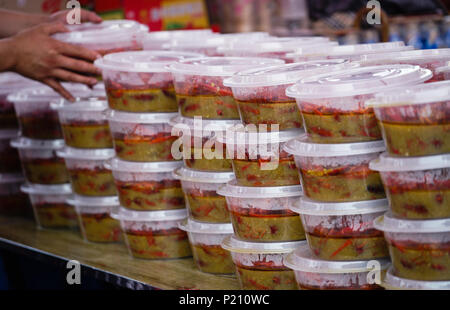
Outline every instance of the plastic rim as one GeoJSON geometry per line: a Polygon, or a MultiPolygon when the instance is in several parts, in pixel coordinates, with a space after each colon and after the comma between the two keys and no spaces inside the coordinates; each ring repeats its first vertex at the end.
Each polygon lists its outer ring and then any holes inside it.
{"type": "Polygon", "coordinates": [[[398,277],[393,274],[393,269],[394,268],[390,267],[387,272],[383,281],[381,285],[386,288],[389,289],[415,290],[450,290],[450,281],[422,281],[406,279],[398,277]]]}
{"type": "Polygon", "coordinates": [[[65,100],[61,100],[56,102],[51,102],[51,108],[55,109],[62,112],[88,112],[90,111],[95,112],[99,112],[104,111],[108,109],[108,104],[106,100],[96,97],[92,97],[78,101],[75,103],[69,102],[65,100]]]}
{"type": "Polygon", "coordinates": [[[139,113],[121,112],[114,110],[108,110],[106,114],[109,121],[125,122],[129,123],[146,124],[161,124],[168,123],[173,117],[177,115],[177,113],[139,113]]]}
{"type": "Polygon", "coordinates": [[[320,202],[312,200],[306,197],[301,197],[290,209],[294,212],[301,214],[324,216],[338,216],[343,215],[366,214],[383,212],[389,210],[389,204],[387,199],[382,199],[351,202],[320,202]]]}
{"type": "Polygon", "coordinates": [[[249,131],[249,128],[241,124],[238,124],[227,129],[225,134],[219,135],[217,136],[217,140],[221,143],[233,145],[249,145],[281,143],[286,142],[290,140],[298,137],[304,134],[304,131],[301,129],[293,129],[282,131],[273,131],[263,132],[249,131]]]}
{"type": "Polygon", "coordinates": [[[63,148],[65,144],[64,145],[64,140],[60,139],[56,140],[38,140],[21,137],[11,141],[11,146],[15,148],[22,149],[31,149],[54,150],[58,150],[63,148]]]}
{"type": "MultiPolygon", "coordinates": [[[[8,96],[8,100],[17,103],[25,103],[44,102],[48,102],[59,99],[62,97],[51,88],[47,86],[42,85],[40,86],[35,86],[26,88],[16,93],[14,93],[8,96]]],[[[66,88],[74,97],[78,98],[87,98],[92,95],[92,91],[87,86],[80,84],[66,83],[62,83],[62,86],[66,88]]]]}
{"type": "Polygon", "coordinates": [[[192,170],[184,167],[180,167],[173,171],[173,176],[177,179],[184,181],[198,182],[205,183],[226,183],[235,177],[233,172],[208,172],[192,170]]]}
{"type": "Polygon", "coordinates": [[[439,74],[442,73],[446,73],[450,72],[450,61],[448,61],[446,66],[439,67],[435,69],[435,73],[439,74]]]}
{"type": "Polygon", "coordinates": [[[232,180],[217,190],[217,194],[228,197],[247,198],[271,198],[294,197],[299,197],[303,195],[302,188],[300,185],[286,186],[264,187],[253,187],[241,186],[237,185],[236,180],[232,180]]]}
{"type": "Polygon", "coordinates": [[[448,59],[450,56],[450,48],[443,48],[441,49],[434,49],[418,50],[404,51],[386,52],[373,54],[369,54],[361,56],[361,61],[370,61],[387,59],[391,61],[393,60],[400,61],[409,61],[422,60],[420,59],[432,61],[437,58],[448,59]]]}
{"type": "Polygon", "coordinates": [[[10,139],[17,138],[19,134],[19,133],[17,129],[7,129],[3,130],[0,130],[0,139],[10,139]]]}
{"type": "Polygon", "coordinates": [[[176,74],[177,73],[192,75],[209,76],[231,76],[237,72],[240,71],[258,66],[272,65],[279,64],[284,64],[283,60],[271,58],[243,57],[206,57],[194,59],[183,60],[168,66],[169,71],[176,74]]]}
{"type": "Polygon", "coordinates": [[[25,178],[24,177],[21,173],[14,173],[12,174],[0,174],[0,184],[15,183],[20,183],[24,182],[25,178]]]}
{"type": "Polygon", "coordinates": [[[417,220],[413,220],[399,219],[394,217],[390,211],[381,216],[374,220],[374,227],[379,230],[386,232],[419,234],[422,233],[446,233],[450,232],[450,219],[417,220]]]}
{"type": "Polygon", "coordinates": [[[221,223],[217,224],[198,222],[191,219],[188,219],[178,224],[178,227],[182,230],[192,233],[209,234],[233,234],[233,228],[231,223],[221,223]]]}
{"type": "Polygon", "coordinates": [[[306,241],[302,240],[303,241],[277,242],[250,242],[237,239],[235,236],[229,236],[224,239],[221,245],[223,248],[231,252],[253,254],[286,254],[291,252],[303,244],[306,244],[306,241]]]}
{"type": "MultiPolygon", "coordinates": [[[[319,259],[314,256],[307,244],[302,244],[293,252],[288,255],[284,261],[285,266],[297,271],[319,273],[334,274],[353,273],[368,272],[374,269],[368,263],[374,261],[328,261],[319,259]]],[[[381,270],[385,270],[390,266],[390,259],[377,259],[381,266],[381,270]]]]}
{"type": "Polygon", "coordinates": [[[332,98],[345,97],[357,95],[372,94],[389,89],[397,87],[422,83],[432,77],[432,73],[429,69],[424,69],[418,66],[408,65],[402,65],[389,65],[361,67],[353,68],[325,74],[317,75],[313,77],[303,79],[286,89],[286,95],[293,98],[300,99],[311,99],[332,98]]]}
{"type": "Polygon", "coordinates": [[[386,172],[393,171],[420,171],[433,169],[450,168],[450,154],[446,154],[434,155],[422,157],[397,157],[391,156],[386,153],[384,153],[379,156],[379,158],[371,161],[368,167],[373,170],[386,172]]]}
{"type": "Polygon", "coordinates": [[[115,207],[120,205],[119,201],[117,196],[97,197],[89,197],[77,195],[75,194],[72,199],[67,199],[66,202],[71,205],[75,206],[86,207],[115,207]]]}
{"type": "Polygon", "coordinates": [[[163,44],[163,48],[174,50],[193,49],[201,48],[199,49],[208,48],[216,48],[226,44],[227,39],[219,35],[211,35],[209,36],[205,36],[201,38],[201,40],[196,39],[189,37],[182,37],[174,38],[163,44]]]}
{"type": "Polygon", "coordinates": [[[236,125],[242,122],[235,120],[208,120],[199,118],[198,120],[195,118],[190,118],[182,117],[180,114],[170,119],[169,124],[175,128],[192,130],[197,129],[194,127],[197,123],[199,127],[202,131],[225,131],[226,129],[236,125]]]}
{"type": "Polygon", "coordinates": [[[145,41],[160,40],[169,40],[173,38],[180,37],[184,37],[187,35],[201,36],[206,35],[213,35],[213,33],[211,29],[187,29],[185,30],[179,30],[161,31],[157,31],[148,33],[144,38],[144,43],[145,41]]]}
{"type": "Polygon", "coordinates": [[[182,220],[187,217],[187,213],[186,209],[171,210],[153,211],[136,211],[124,208],[125,207],[120,207],[118,211],[111,213],[111,217],[118,220],[129,221],[137,221],[141,222],[154,221],[169,221],[182,220]]]}
{"type": "Polygon", "coordinates": [[[385,151],[385,145],[382,140],[378,141],[332,144],[326,144],[314,143],[310,141],[306,134],[305,134],[297,138],[289,141],[284,145],[283,149],[287,152],[296,156],[315,157],[328,157],[347,156],[356,155],[377,153],[385,151]]]}
{"type": "Polygon", "coordinates": [[[237,42],[233,45],[225,46],[219,49],[219,51],[224,52],[238,50],[236,51],[249,52],[259,53],[272,52],[292,52],[296,50],[299,46],[329,46],[327,47],[338,45],[338,43],[330,41],[327,37],[314,36],[310,37],[274,37],[264,38],[257,42],[237,42]]]}
{"type": "Polygon", "coordinates": [[[136,173],[149,173],[170,172],[182,166],[182,161],[153,162],[148,162],[144,163],[140,162],[133,162],[125,161],[116,157],[111,159],[104,163],[105,168],[109,169],[113,171],[127,172],[136,173]]]}
{"type": "Polygon", "coordinates": [[[90,160],[106,160],[112,158],[115,154],[114,149],[79,149],[68,147],[66,146],[63,150],[57,151],[57,155],[63,158],[73,159],[90,160]]]}
{"type": "Polygon", "coordinates": [[[72,193],[71,185],[69,184],[55,185],[42,185],[26,183],[21,186],[21,191],[28,194],[49,195],[71,195],[72,193]]]}
{"type": "Polygon", "coordinates": [[[26,78],[14,72],[4,72],[0,74],[0,94],[4,95],[5,94],[10,94],[16,91],[21,90],[28,87],[41,85],[39,82],[26,78]]]}

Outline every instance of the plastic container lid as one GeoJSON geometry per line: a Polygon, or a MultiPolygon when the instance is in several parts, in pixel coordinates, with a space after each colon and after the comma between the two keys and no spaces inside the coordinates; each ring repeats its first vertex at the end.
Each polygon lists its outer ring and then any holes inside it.
{"type": "MultiPolygon", "coordinates": [[[[61,98],[61,95],[48,86],[43,85],[37,86],[29,87],[18,92],[12,94],[8,96],[8,100],[12,101],[16,103],[30,103],[46,101],[50,102],[61,98]]],[[[79,98],[86,98],[92,96],[92,90],[87,86],[82,84],[68,83],[62,83],[62,86],[68,90],[74,97],[79,98]]]]}
{"type": "Polygon", "coordinates": [[[0,94],[4,95],[5,94],[9,94],[22,89],[32,86],[36,86],[43,85],[38,82],[24,77],[14,72],[2,72],[4,73],[0,73],[0,94]]]}
{"type": "Polygon", "coordinates": [[[184,60],[171,64],[168,68],[170,72],[195,75],[208,76],[231,76],[239,71],[260,66],[280,64],[285,62],[282,60],[271,58],[243,57],[206,57],[202,58],[184,60]]]}
{"type": "Polygon", "coordinates": [[[352,63],[348,60],[340,59],[333,59],[331,60],[319,60],[315,61],[286,64],[269,66],[241,71],[224,81],[224,85],[230,87],[253,87],[292,84],[303,78],[314,75],[326,73],[331,71],[335,71],[358,66],[358,63],[352,63]]]}
{"type": "Polygon", "coordinates": [[[253,242],[243,241],[238,239],[234,236],[229,236],[224,239],[221,246],[225,249],[231,252],[243,253],[250,254],[286,254],[291,252],[296,249],[300,246],[307,243],[304,241],[277,242],[253,242]]]}
{"type": "Polygon", "coordinates": [[[205,36],[201,37],[201,40],[189,36],[185,37],[180,37],[174,38],[161,46],[165,49],[173,49],[178,50],[187,49],[194,48],[192,49],[199,48],[216,48],[225,44],[227,41],[226,37],[220,36],[222,35],[212,34],[213,35],[205,36]]]}
{"type": "Polygon", "coordinates": [[[188,118],[180,116],[182,115],[178,115],[169,120],[169,124],[175,128],[193,130],[197,129],[204,132],[220,131],[224,131],[229,128],[242,122],[239,120],[211,120],[203,119],[200,117],[188,118]]]}
{"type": "Polygon", "coordinates": [[[394,217],[390,211],[381,216],[374,220],[374,227],[379,230],[386,232],[401,233],[410,233],[414,234],[427,233],[446,233],[450,232],[450,218],[446,219],[420,220],[413,220],[399,219],[394,217]]]}
{"type": "Polygon", "coordinates": [[[115,156],[115,152],[114,149],[78,149],[66,146],[63,150],[57,151],[57,155],[63,158],[73,159],[86,160],[106,160],[111,158],[115,156]]]}
{"type": "Polygon", "coordinates": [[[312,37],[269,37],[257,42],[241,42],[239,41],[233,44],[219,48],[219,51],[224,52],[231,50],[236,50],[244,52],[253,52],[257,53],[274,52],[291,52],[295,50],[301,46],[331,46],[336,45],[339,43],[330,41],[327,37],[314,36],[312,37]]]}
{"type": "Polygon", "coordinates": [[[21,137],[11,141],[11,146],[15,148],[22,149],[30,149],[53,150],[58,150],[63,148],[65,144],[64,145],[64,140],[60,139],[56,140],[38,140],[21,137]]]}
{"type": "Polygon", "coordinates": [[[299,99],[315,99],[344,97],[358,95],[371,94],[383,91],[387,88],[392,88],[396,87],[422,83],[432,77],[431,71],[418,66],[408,65],[397,65],[393,64],[391,65],[360,67],[319,75],[301,80],[294,85],[287,88],[286,93],[287,96],[299,99]]]}
{"type": "Polygon", "coordinates": [[[378,171],[420,171],[433,169],[450,168],[450,154],[445,154],[435,155],[420,157],[393,157],[386,153],[382,153],[379,158],[371,161],[369,165],[370,169],[378,171]]]}
{"type": "Polygon", "coordinates": [[[253,131],[254,128],[240,124],[234,126],[227,129],[225,134],[217,135],[217,139],[220,143],[238,145],[249,145],[281,143],[286,142],[290,140],[298,137],[304,134],[304,131],[301,129],[293,129],[282,131],[277,131],[259,132],[253,131]]]}
{"type": "Polygon", "coordinates": [[[359,214],[367,214],[387,211],[389,208],[389,204],[387,199],[383,199],[349,202],[321,202],[310,199],[306,197],[301,197],[290,209],[294,212],[301,214],[324,216],[335,216],[359,214]]]}
{"type": "Polygon", "coordinates": [[[233,234],[233,228],[231,223],[218,223],[220,224],[214,223],[215,224],[210,223],[206,223],[195,221],[191,219],[187,219],[187,220],[183,222],[178,224],[178,227],[183,230],[191,233],[212,234],[233,234]]]}
{"type": "Polygon", "coordinates": [[[120,207],[118,211],[111,213],[111,217],[118,220],[147,222],[158,221],[169,221],[182,220],[187,217],[187,210],[185,209],[170,210],[152,211],[136,211],[120,207]]]}
{"type": "Polygon", "coordinates": [[[21,191],[26,193],[28,194],[49,195],[68,195],[72,194],[71,184],[53,185],[44,185],[34,184],[26,183],[28,184],[23,184],[21,187],[21,191]]]}
{"type": "Polygon", "coordinates": [[[450,59],[450,48],[443,48],[441,49],[431,49],[419,50],[401,51],[377,53],[362,55],[360,60],[364,62],[365,61],[382,60],[386,59],[392,61],[392,60],[399,61],[409,61],[413,62],[417,60],[426,60],[431,62],[437,59],[450,59]]]}
{"type": "Polygon", "coordinates": [[[439,74],[442,73],[449,73],[450,71],[450,61],[448,61],[445,66],[439,67],[435,69],[435,72],[439,74]]]}
{"type": "Polygon", "coordinates": [[[11,174],[0,174],[0,184],[15,183],[20,183],[24,182],[25,178],[24,177],[21,173],[13,173],[11,174]]]}
{"type": "Polygon", "coordinates": [[[115,110],[108,110],[106,113],[108,120],[111,121],[123,122],[141,124],[166,124],[175,116],[179,114],[175,113],[137,113],[123,112],[115,110]]]}
{"type": "MultiPolygon", "coordinates": [[[[364,260],[360,261],[328,261],[319,259],[314,256],[307,244],[301,244],[295,251],[288,255],[284,261],[285,266],[297,271],[317,273],[335,274],[369,272],[374,269],[372,265],[368,263],[373,261],[364,260]]],[[[385,270],[390,266],[390,259],[377,259],[376,261],[380,263],[381,270],[385,270]]]]}
{"type": "Polygon", "coordinates": [[[394,268],[390,267],[387,272],[383,281],[381,285],[387,289],[415,290],[450,290],[450,281],[422,281],[406,279],[398,277],[393,274],[393,269],[394,268]]]}
{"type": "Polygon", "coordinates": [[[86,207],[115,207],[120,205],[119,200],[117,196],[97,197],[89,197],[77,195],[73,195],[73,198],[67,199],[66,202],[71,205],[75,206],[86,207]]]}
{"type": "Polygon", "coordinates": [[[116,157],[111,159],[104,163],[105,168],[115,171],[135,173],[150,173],[167,172],[171,172],[177,168],[182,167],[182,161],[153,162],[135,162],[125,161],[116,157]]]}
{"type": "Polygon", "coordinates": [[[168,72],[166,66],[183,59],[198,58],[205,56],[199,53],[194,53],[170,51],[131,51],[127,52],[115,53],[106,55],[102,58],[96,60],[94,64],[101,69],[107,69],[116,71],[137,72],[168,72]]]}
{"type": "Polygon", "coordinates": [[[187,168],[182,167],[177,169],[173,171],[173,176],[177,179],[184,181],[198,182],[205,183],[226,183],[234,178],[234,172],[209,172],[192,170],[187,168]]]}
{"type": "Polygon", "coordinates": [[[190,36],[191,35],[196,37],[201,36],[203,36],[214,35],[214,34],[211,29],[187,29],[185,30],[179,30],[159,31],[151,32],[147,34],[144,38],[144,43],[145,41],[160,40],[169,40],[173,38],[190,36]]]}
{"type": "Polygon", "coordinates": [[[90,97],[92,98],[83,99],[74,103],[70,102],[66,100],[61,100],[57,102],[52,102],[50,106],[53,109],[63,112],[90,112],[88,111],[97,112],[104,111],[108,109],[108,104],[106,100],[101,98],[95,97],[90,97]]]}
{"type": "Polygon", "coordinates": [[[303,135],[286,143],[283,148],[287,152],[296,156],[315,157],[329,157],[346,156],[377,153],[385,151],[385,145],[382,140],[378,141],[333,144],[313,143],[305,133],[303,135]]]}
{"type": "Polygon", "coordinates": [[[19,133],[17,129],[7,129],[3,130],[0,130],[0,139],[10,139],[17,138],[19,134],[19,133]]]}
{"type": "Polygon", "coordinates": [[[262,187],[253,187],[241,186],[237,185],[236,180],[232,180],[217,190],[217,194],[228,197],[247,198],[270,198],[293,197],[299,197],[303,195],[302,188],[300,185],[286,186],[262,187]]]}
{"type": "Polygon", "coordinates": [[[449,101],[450,99],[450,81],[442,81],[405,87],[399,89],[392,90],[377,93],[373,99],[366,102],[366,107],[376,107],[374,108],[385,107],[398,106],[411,105],[427,103],[449,101]]]}

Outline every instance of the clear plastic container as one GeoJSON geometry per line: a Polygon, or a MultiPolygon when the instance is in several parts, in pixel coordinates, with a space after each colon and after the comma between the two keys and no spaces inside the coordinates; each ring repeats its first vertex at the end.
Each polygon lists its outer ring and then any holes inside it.
{"type": "Polygon", "coordinates": [[[387,259],[352,261],[329,261],[318,259],[312,255],[308,245],[305,244],[300,246],[292,253],[287,256],[285,260],[285,265],[294,270],[297,283],[301,290],[378,290],[383,289],[380,282],[384,276],[389,265],[390,261],[387,259]]]}
{"type": "Polygon", "coordinates": [[[428,290],[426,291],[433,290],[450,290],[450,281],[421,281],[406,279],[398,277],[393,274],[393,269],[394,268],[390,267],[387,272],[385,278],[382,283],[382,286],[389,290],[428,290]]]}
{"type": "Polygon", "coordinates": [[[59,118],[65,142],[68,147],[94,149],[99,148],[112,148],[113,146],[109,125],[105,113],[107,109],[107,101],[97,98],[90,98],[76,103],[63,102],[61,103],[53,103],[52,107],[58,110],[59,118]]]}
{"type": "Polygon", "coordinates": [[[78,228],[78,221],[76,212],[74,206],[68,204],[66,199],[70,199],[72,195],[70,184],[56,185],[40,185],[26,184],[21,187],[21,191],[28,194],[32,205],[36,223],[39,228],[62,229],[73,229],[78,228]]]}
{"type": "Polygon", "coordinates": [[[67,203],[74,206],[78,216],[80,230],[85,241],[100,243],[110,243],[122,241],[120,222],[110,216],[111,213],[117,211],[119,204],[117,197],[86,197],[75,195],[73,199],[67,200],[67,203]]]}
{"type": "Polygon", "coordinates": [[[233,180],[218,190],[217,193],[226,197],[227,204],[236,237],[242,240],[257,242],[277,242],[305,240],[305,233],[298,215],[290,210],[290,209],[301,196],[302,192],[301,186],[297,185],[291,186],[267,187],[248,187],[236,185],[236,181],[233,180]]]}
{"type": "Polygon", "coordinates": [[[395,156],[420,156],[450,153],[450,133],[449,129],[450,123],[450,81],[442,81],[429,84],[410,86],[378,93],[367,105],[375,110],[375,114],[380,123],[381,128],[388,152],[395,156]]]}
{"type": "Polygon", "coordinates": [[[171,75],[166,68],[167,65],[182,59],[198,58],[204,55],[196,53],[161,51],[135,51],[110,54],[102,58],[95,61],[95,65],[101,69],[109,103],[111,109],[129,112],[178,112],[178,107],[171,75]]]}
{"type": "Polygon", "coordinates": [[[284,262],[287,255],[304,243],[305,241],[268,243],[262,242],[253,242],[243,241],[232,236],[224,239],[222,243],[222,247],[230,252],[234,263],[236,266],[237,275],[241,288],[245,290],[298,290],[294,272],[286,266],[284,262]]]}
{"type": "Polygon", "coordinates": [[[326,144],[312,143],[306,134],[296,139],[290,141],[285,144],[284,149],[287,153],[295,155],[295,163],[299,170],[305,196],[318,201],[331,202],[338,202],[368,200],[385,198],[385,194],[382,182],[379,173],[369,169],[369,165],[370,161],[378,158],[379,154],[385,150],[383,141],[378,141],[354,143],[326,144]]]}
{"type": "Polygon", "coordinates": [[[303,79],[286,90],[286,95],[296,99],[297,103],[302,114],[304,127],[307,133],[312,140],[319,143],[342,143],[381,140],[382,136],[373,109],[367,106],[367,102],[374,97],[375,93],[398,87],[404,87],[422,83],[431,77],[431,71],[416,66],[406,65],[389,65],[385,66],[377,66],[348,69],[303,79]]]}
{"type": "Polygon", "coordinates": [[[372,161],[369,166],[373,170],[379,171],[382,179],[389,202],[391,212],[395,217],[407,219],[423,219],[450,218],[450,154],[437,155],[422,157],[412,157],[408,158],[400,157],[392,157],[385,153],[378,158],[372,161]]]}
{"type": "Polygon", "coordinates": [[[260,66],[275,64],[283,64],[282,60],[262,58],[228,57],[208,57],[203,59],[183,60],[168,66],[173,77],[177,100],[180,114],[185,117],[201,116],[205,119],[239,119],[239,114],[238,109],[230,88],[223,85],[223,80],[239,71],[260,66]]]}
{"type": "Polygon", "coordinates": [[[259,127],[248,125],[244,127],[243,125],[237,125],[228,129],[225,136],[221,135],[217,135],[217,141],[226,145],[227,157],[232,159],[233,168],[238,185],[243,186],[253,186],[257,187],[266,186],[277,186],[300,185],[300,180],[293,156],[283,151],[283,147],[286,142],[303,134],[303,131],[295,129],[283,131],[264,131],[266,125],[260,125],[259,127]]]}
{"type": "Polygon", "coordinates": [[[116,153],[119,158],[127,161],[142,162],[147,162],[170,161],[174,160],[172,153],[172,144],[178,138],[172,135],[172,128],[169,124],[170,119],[177,115],[176,113],[131,113],[108,110],[108,119],[116,153]]]}
{"type": "Polygon", "coordinates": [[[120,221],[121,227],[124,234],[125,242],[129,251],[130,255],[136,258],[151,259],[174,259],[190,257],[192,254],[187,233],[178,227],[179,223],[185,220],[187,216],[186,210],[147,211],[136,211],[120,208],[118,211],[111,214],[112,217],[120,221]]]}
{"type": "Polygon", "coordinates": [[[172,176],[172,171],[183,164],[180,162],[160,162],[144,163],[123,161],[118,158],[115,158],[105,163],[105,167],[112,171],[120,202],[124,208],[140,211],[168,210],[175,209],[185,209],[184,195],[182,190],[180,181],[176,179],[172,176]]]}
{"type": "Polygon", "coordinates": [[[84,196],[115,196],[117,193],[112,172],[108,169],[104,167],[104,163],[114,156],[114,149],[78,149],[67,147],[62,150],[57,152],[58,156],[63,157],[69,174],[73,192],[76,194],[84,196]]]}
{"type": "Polygon", "coordinates": [[[24,181],[24,177],[20,174],[0,174],[0,216],[25,217],[32,217],[32,208],[29,199],[28,195],[21,192],[20,187],[24,181]]]}
{"type": "Polygon", "coordinates": [[[211,29],[188,29],[184,30],[180,30],[160,31],[151,32],[142,37],[143,50],[155,50],[160,51],[169,48],[171,42],[178,39],[196,39],[209,37],[215,35],[211,29]]]}
{"type": "Polygon", "coordinates": [[[230,216],[227,207],[225,198],[215,192],[234,177],[233,172],[206,172],[193,170],[182,167],[175,170],[173,174],[175,178],[180,179],[185,196],[186,205],[189,212],[190,218],[200,222],[211,223],[230,223],[230,216]]]}
{"type": "Polygon", "coordinates": [[[303,78],[312,76],[323,73],[345,69],[356,66],[346,60],[337,59],[335,60],[328,60],[288,64],[267,66],[255,69],[244,70],[225,80],[224,85],[232,89],[234,98],[237,102],[242,123],[246,125],[249,124],[278,124],[280,130],[295,128],[302,128],[302,121],[300,112],[294,99],[287,97],[285,93],[286,88],[303,78]]]}
{"type": "Polygon", "coordinates": [[[319,202],[303,197],[290,209],[300,215],[306,234],[309,246],[312,252],[316,257],[324,260],[341,261],[367,260],[388,257],[389,253],[382,232],[374,228],[373,221],[388,210],[388,201],[385,199],[339,203],[319,202]]]}
{"type": "Polygon", "coordinates": [[[23,171],[27,182],[35,184],[50,185],[69,183],[69,176],[64,163],[64,159],[56,152],[64,147],[64,140],[34,140],[21,137],[11,141],[11,146],[18,149],[23,171]]]}
{"type": "Polygon", "coordinates": [[[19,155],[17,149],[11,147],[10,142],[13,139],[18,137],[18,133],[17,129],[0,130],[0,174],[7,173],[21,173],[21,164],[19,155]]]}
{"type": "Polygon", "coordinates": [[[449,61],[443,66],[439,67],[435,69],[435,79],[439,81],[444,80],[450,80],[450,61],[449,61]]]}
{"type": "Polygon", "coordinates": [[[231,254],[220,246],[225,238],[232,235],[233,231],[231,224],[211,224],[198,222],[191,220],[187,220],[179,224],[179,228],[187,232],[192,251],[194,261],[198,269],[203,272],[213,274],[234,274],[235,268],[234,264],[231,258],[231,254]]]}
{"type": "Polygon", "coordinates": [[[429,281],[450,281],[450,219],[418,220],[407,220],[395,218],[394,218],[390,212],[376,219],[374,223],[375,228],[383,231],[388,245],[393,268],[393,275],[402,278],[414,280],[429,281]]]}

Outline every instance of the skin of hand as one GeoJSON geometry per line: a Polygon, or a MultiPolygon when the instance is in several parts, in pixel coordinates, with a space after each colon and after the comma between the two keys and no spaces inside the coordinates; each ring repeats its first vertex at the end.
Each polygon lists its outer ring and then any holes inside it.
{"type": "MultiPolygon", "coordinates": [[[[81,9],[80,18],[81,22],[87,22],[98,23],[102,22],[102,19],[95,13],[87,10],[81,9]]],[[[67,23],[67,19],[66,17],[70,10],[62,10],[64,11],[59,11],[49,16],[48,19],[49,22],[58,22],[66,24],[67,23]]]]}

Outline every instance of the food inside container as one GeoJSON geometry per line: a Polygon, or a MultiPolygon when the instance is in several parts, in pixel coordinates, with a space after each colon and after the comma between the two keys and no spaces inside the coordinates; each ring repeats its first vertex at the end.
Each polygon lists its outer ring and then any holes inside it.
{"type": "Polygon", "coordinates": [[[236,266],[237,275],[241,288],[245,290],[298,290],[294,272],[285,265],[284,261],[287,255],[306,242],[302,241],[290,242],[253,242],[243,241],[232,236],[224,239],[222,243],[222,247],[230,252],[234,263],[236,266]]]}
{"type": "Polygon", "coordinates": [[[131,113],[108,110],[108,119],[116,153],[119,158],[127,161],[142,162],[147,162],[170,161],[174,160],[172,153],[172,143],[178,138],[172,135],[172,128],[169,124],[170,119],[177,115],[176,113],[131,113]]]}
{"type": "Polygon", "coordinates": [[[11,129],[7,130],[0,130],[0,174],[6,173],[7,174],[13,173],[18,174],[16,173],[21,173],[21,164],[18,151],[10,145],[10,141],[18,136],[18,132],[17,129],[11,129]]]}
{"type": "Polygon", "coordinates": [[[299,246],[296,250],[287,256],[285,260],[285,265],[294,270],[297,283],[301,290],[380,290],[384,288],[380,284],[390,263],[389,259],[345,261],[329,261],[316,258],[311,252],[308,245],[304,244],[299,246]]]}
{"type": "Polygon", "coordinates": [[[421,85],[415,85],[393,90],[383,91],[376,95],[374,99],[367,104],[375,110],[375,115],[379,121],[388,152],[392,155],[397,156],[421,156],[450,153],[450,115],[448,111],[450,110],[450,81],[445,81],[421,85]]]}
{"type": "Polygon", "coordinates": [[[117,211],[112,213],[111,216],[120,221],[126,244],[128,248],[130,255],[136,258],[153,259],[172,259],[188,257],[192,256],[187,233],[177,227],[179,223],[187,218],[186,210],[147,211],[134,211],[122,208],[117,211]]]}
{"type": "Polygon", "coordinates": [[[25,217],[32,217],[32,208],[29,200],[29,196],[21,192],[20,187],[25,180],[22,174],[0,174],[0,216],[25,217]]]}
{"type": "Polygon", "coordinates": [[[373,109],[368,106],[367,102],[374,97],[376,93],[397,87],[405,87],[422,83],[431,77],[431,71],[416,66],[406,65],[387,65],[383,66],[376,66],[355,68],[304,78],[286,90],[286,95],[296,99],[303,118],[303,123],[307,134],[316,143],[342,143],[381,140],[382,136],[373,109]]]}
{"type": "Polygon", "coordinates": [[[385,277],[382,283],[382,286],[389,290],[450,290],[450,281],[421,281],[402,278],[395,276],[392,267],[390,267],[387,272],[385,277]]]}
{"type": "Polygon", "coordinates": [[[298,215],[290,210],[290,207],[294,205],[300,198],[302,194],[301,186],[297,185],[291,186],[265,187],[248,187],[236,185],[236,181],[234,180],[217,190],[218,194],[225,196],[228,208],[236,237],[242,240],[257,242],[269,242],[296,241],[305,239],[305,233],[298,215]]]}
{"type": "Polygon", "coordinates": [[[214,223],[230,223],[230,217],[225,198],[217,193],[218,189],[232,179],[234,176],[232,172],[209,172],[197,171],[182,167],[177,169],[173,173],[174,177],[181,180],[182,187],[185,195],[186,204],[191,218],[199,222],[214,223]]]}
{"type": "Polygon", "coordinates": [[[306,234],[307,241],[312,253],[318,258],[325,260],[340,261],[368,260],[388,257],[389,253],[382,232],[376,229],[373,223],[376,218],[384,213],[388,208],[388,203],[386,199],[367,201],[337,203],[319,202],[303,197],[290,209],[300,215],[306,234]]]}
{"type": "Polygon", "coordinates": [[[376,159],[384,149],[383,141],[378,141],[355,143],[327,144],[313,143],[307,136],[307,134],[286,143],[284,149],[288,154],[292,154],[295,158],[295,163],[299,170],[300,175],[305,196],[318,201],[331,202],[338,202],[368,200],[385,198],[384,188],[379,173],[370,169],[369,166],[370,161],[376,159]]]}
{"type": "Polygon", "coordinates": [[[235,270],[235,267],[229,252],[221,247],[221,243],[227,236],[231,236],[233,232],[231,224],[216,224],[202,223],[189,219],[179,224],[179,228],[187,232],[192,251],[194,262],[200,271],[213,274],[234,274],[235,270]]]}

